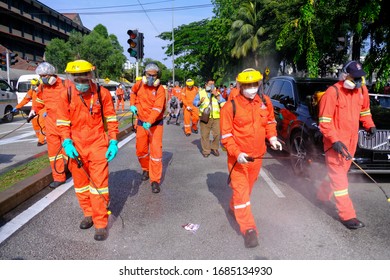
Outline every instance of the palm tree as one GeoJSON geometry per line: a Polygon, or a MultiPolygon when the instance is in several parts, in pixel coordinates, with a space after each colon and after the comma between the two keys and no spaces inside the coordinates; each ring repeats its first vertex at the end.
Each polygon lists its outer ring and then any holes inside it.
{"type": "Polygon", "coordinates": [[[234,46],[231,51],[232,57],[241,58],[250,57],[254,59],[256,68],[258,68],[259,64],[258,51],[260,45],[261,37],[265,32],[264,28],[260,24],[260,5],[256,1],[250,1],[250,0],[243,3],[239,9],[237,15],[237,19],[233,22],[231,31],[229,33],[229,39],[234,46]]]}

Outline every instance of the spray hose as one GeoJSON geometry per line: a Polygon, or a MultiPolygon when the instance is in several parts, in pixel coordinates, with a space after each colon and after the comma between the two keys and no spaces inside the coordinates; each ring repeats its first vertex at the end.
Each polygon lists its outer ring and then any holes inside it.
{"type": "MultiPolygon", "coordinates": [[[[25,124],[30,122],[36,115],[34,115],[28,118],[27,119],[23,124],[14,129],[8,133],[4,135],[1,138],[0,136],[0,140],[4,138],[17,130],[24,126],[25,124]]],[[[7,114],[12,113],[10,112],[6,114],[3,116],[9,115],[7,114]]]]}
{"type": "Polygon", "coordinates": [[[384,190],[371,176],[356,163],[353,157],[352,157],[347,149],[348,148],[343,147],[344,150],[342,155],[344,156],[347,161],[350,160],[351,160],[353,164],[361,170],[373,183],[382,191],[386,198],[387,202],[389,202],[390,204],[390,199],[389,197],[384,190]],[[344,154],[345,152],[345,156],[344,154]]]}

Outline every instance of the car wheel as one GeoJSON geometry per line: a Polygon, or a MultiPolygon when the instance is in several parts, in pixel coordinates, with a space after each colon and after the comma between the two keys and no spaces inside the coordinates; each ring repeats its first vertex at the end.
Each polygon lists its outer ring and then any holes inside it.
{"type": "Polygon", "coordinates": [[[12,122],[14,117],[12,113],[11,114],[12,108],[13,107],[7,107],[5,110],[3,120],[5,122],[12,122]]]}
{"type": "Polygon", "coordinates": [[[290,145],[290,160],[294,174],[301,176],[303,175],[307,175],[308,162],[307,161],[307,151],[308,153],[307,144],[304,135],[299,131],[293,134],[291,138],[290,145]]]}

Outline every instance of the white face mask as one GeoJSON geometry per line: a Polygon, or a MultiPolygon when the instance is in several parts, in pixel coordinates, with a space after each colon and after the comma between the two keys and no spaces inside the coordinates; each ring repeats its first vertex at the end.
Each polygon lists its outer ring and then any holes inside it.
{"type": "Polygon", "coordinates": [[[343,86],[343,87],[347,89],[352,90],[356,87],[356,84],[353,82],[349,80],[345,80],[343,86]]]}
{"type": "Polygon", "coordinates": [[[243,94],[246,98],[251,99],[253,99],[257,93],[258,89],[257,87],[255,88],[251,88],[243,89],[243,94]]]}

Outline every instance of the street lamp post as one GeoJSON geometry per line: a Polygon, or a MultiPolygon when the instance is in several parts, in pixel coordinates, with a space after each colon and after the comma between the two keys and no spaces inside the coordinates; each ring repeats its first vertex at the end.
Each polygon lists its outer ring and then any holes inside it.
{"type": "Polygon", "coordinates": [[[174,49],[174,17],[174,1],[172,1],[172,75],[173,85],[175,82],[175,65],[174,58],[175,60],[174,49]]]}

